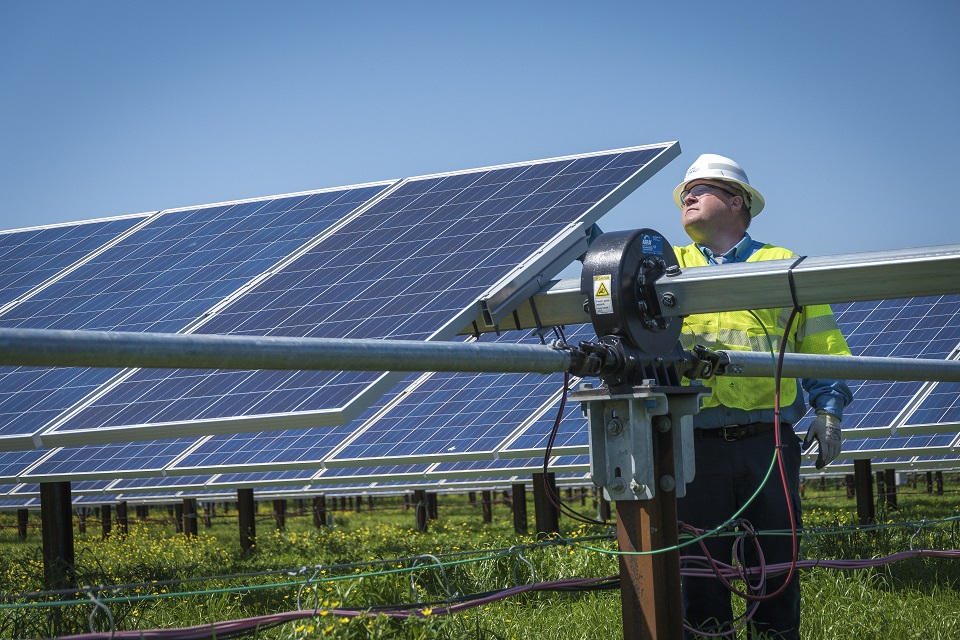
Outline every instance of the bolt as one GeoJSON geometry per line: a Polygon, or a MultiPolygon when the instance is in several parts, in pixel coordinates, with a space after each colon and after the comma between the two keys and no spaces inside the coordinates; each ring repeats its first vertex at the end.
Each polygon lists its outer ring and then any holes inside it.
{"type": "Polygon", "coordinates": [[[653,416],[652,421],[653,425],[659,432],[664,433],[668,432],[672,427],[672,421],[668,415],[664,415],[653,416]]]}
{"type": "Polygon", "coordinates": [[[631,491],[635,494],[640,494],[646,492],[647,488],[646,485],[638,483],[636,480],[631,480],[630,487],[631,491]]]}
{"type": "Polygon", "coordinates": [[[669,492],[675,490],[676,482],[673,476],[669,475],[665,475],[660,478],[659,484],[662,490],[669,492]]]}
{"type": "Polygon", "coordinates": [[[666,307],[671,308],[675,306],[677,302],[675,295],[671,293],[667,292],[661,296],[661,303],[666,307]]]}
{"type": "Polygon", "coordinates": [[[625,487],[622,478],[614,478],[610,483],[608,487],[610,491],[615,493],[619,493],[623,492],[625,487]]]}
{"type": "Polygon", "coordinates": [[[610,434],[615,436],[620,434],[623,430],[623,424],[618,418],[614,417],[607,424],[607,430],[610,434]]]}
{"type": "Polygon", "coordinates": [[[666,276],[671,277],[676,276],[681,274],[681,268],[677,265],[671,265],[666,268],[665,273],[666,276]]]}

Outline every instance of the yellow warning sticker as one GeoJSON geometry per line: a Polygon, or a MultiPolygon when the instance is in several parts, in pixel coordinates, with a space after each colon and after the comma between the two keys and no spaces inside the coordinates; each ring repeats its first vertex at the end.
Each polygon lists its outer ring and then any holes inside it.
{"type": "Polygon", "coordinates": [[[594,309],[596,314],[610,314],[614,313],[611,293],[611,275],[594,275],[593,300],[594,309]]]}

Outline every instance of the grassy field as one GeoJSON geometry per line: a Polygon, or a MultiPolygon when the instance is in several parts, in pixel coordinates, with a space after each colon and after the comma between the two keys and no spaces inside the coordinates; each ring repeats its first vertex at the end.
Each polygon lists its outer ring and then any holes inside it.
{"type": "MultiPolygon", "coordinates": [[[[125,537],[115,527],[110,539],[102,540],[99,521],[89,520],[86,533],[75,532],[76,584],[98,587],[90,591],[104,604],[98,608],[87,594],[60,597],[78,604],[50,607],[41,598],[22,595],[43,588],[40,528],[31,528],[25,541],[18,538],[15,513],[0,513],[0,627],[1,638],[43,637],[87,631],[110,631],[109,611],[116,629],[172,628],[305,609],[311,614],[256,633],[260,638],[558,639],[618,638],[622,635],[619,591],[527,592],[451,615],[435,613],[451,597],[484,593],[529,583],[535,570],[537,582],[617,574],[617,557],[602,551],[616,548],[604,528],[581,526],[561,518],[563,543],[516,536],[508,505],[494,504],[492,524],[483,524],[479,504],[471,505],[465,496],[441,496],[439,516],[426,533],[417,532],[413,510],[403,508],[402,499],[377,499],[376,508],[334,512],[334,528],[317,529],[310,514],[288,514],[285,531],[277,531],[267,503],[261,503],[256,552],[241,554],[235,510],[219,511],[208,528],[201,522],[196,539],[177,532],[164,507],[154,507],[146,523],[133,519],[125,537]],[[417,602],[416,616],[403,620],[390,619],[378,607],[417,602]],[[364,610],[360,616],[340,614],[339,610],[364,610]]],[[[814,569],[802,572],[803,637],[829,639],[960,638],[960,560],[917,558],[881,567],[848,571],[814,569]]],[[[856,530],[855,504],[840,487],[806,488],[804,502],[805,523],[810,532],[804,542],[804,558],[874,558],[913,548],[960,549],[960,482],[951,477],[944,496],[926,494],[925,485],[900,487],[897,510],[878,510],[879,529],[856,530]]],[[[585,507],[574,501],[573,507],[592,512],[589,498],[585,507]]]]}

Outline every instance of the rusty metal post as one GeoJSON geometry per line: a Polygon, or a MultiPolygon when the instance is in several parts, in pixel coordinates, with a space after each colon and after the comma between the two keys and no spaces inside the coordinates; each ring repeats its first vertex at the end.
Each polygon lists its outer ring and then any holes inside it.
{"type": "MultiPolygon", "coordinates": [[[[676,493],[661,486],[652,499],[642,501],[630,500],[616,501],[618,546],[622,552],[649,552],[653,550],[672,548],[673,550],[649,555],[620,555],[620,563],[623,636],[625,640],[683,640],[679,550],[675,548],[678,543],[676,493]]],[[[673,439],[670,433],[659,433],[654,431],[654,460],[655,478],[675,477],[673,439]]]]}

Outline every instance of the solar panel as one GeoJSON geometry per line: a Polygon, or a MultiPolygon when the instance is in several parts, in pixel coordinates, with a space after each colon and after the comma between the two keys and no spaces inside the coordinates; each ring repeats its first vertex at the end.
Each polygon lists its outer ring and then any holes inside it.
{"type": "Polygon", "coordinates": [[[35,464],[38,460],[49,452],[41,450],[26,450],[24,451],[0,452],[0,484],[5,483],[17,483],[24,470],[35,464]]]}
{"type": "MultiPolygon", "coordinates": [[[[198,329],[202,333],[355,338],[449,339],[478,316],[480,300],[496,301],[542,276],[552,277],[584,249],[586,228],[675,154],[675,143],[410,179],[213,316],[198,329]]],[[[47,446],[119,439],[146,439],[198,432],[219,433],[341,424],[354,417],[401,376],[363,372],[166,371],[137,371],[40,437],[47,446]]]]}
{"type": "Polygon", "coordinates": [[[4,285],[0,291],[0,314],[6,305],[82,259],[143,221],[148,214],[130,216],[4,232],[0,232],[0,276],[4,285]]]}
{"type": "MultiPolygon", "coordinates": [[[[835,315],[854,355],[880,357],[946,358],[955,350],[960,341],[960,296],[951,295],[907,299],[849,303],[834,305],[835,315]]],[[[843,427],[845,433],[853,437],[852,430],[878,427],[889,428],[923,386],[921,382],[877,381],[850,381],[856,399],[844,413],[843,427]]],[[[801,427],[804,432],[812,417],[808,417],[801,427]]]]}
{"type": "Polygon", "coordinates": [[[112,443],[94,446],[61,448],[45,452],[46,457],[20,472],[19,479],[37,481],[87,478],[121,478],[129,476],[158,476],[191,446],[196,442],[192,439],[169,439],[156,441],[141,442],[134,446],[127,443],[112,443]]]}
{"type": "MultiPolygon", "coordinates": [[[[150,222],[44,287],[0,316],[0,327],[179,332],[203,317],[210,309],[389,186],[390,182],[333,190],[167,211],[152,217],[150,222]]],[[[7,367],[0,369],[0,441],[6,440],[8,448],[38,446],[29,436],[116,375],[118,370],[104,369],[7,367]]]]}

